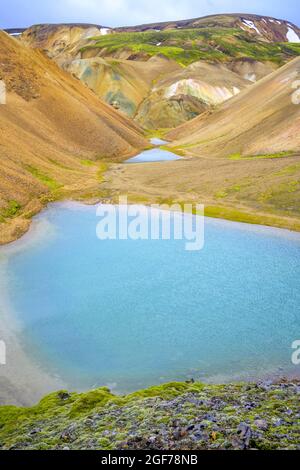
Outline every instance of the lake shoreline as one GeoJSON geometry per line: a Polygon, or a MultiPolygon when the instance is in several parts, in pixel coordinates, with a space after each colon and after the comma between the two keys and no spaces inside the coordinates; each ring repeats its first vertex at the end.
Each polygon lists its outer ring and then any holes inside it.
{"type": "MultiPolygon", "coordinates": [[[[265,227],[276,228],[298,233],[300,232],[300,220],[271,214],[260,214],[256,212],[247,211],[224,206],[220,207],[208,203],[205,207],[205,217],[240,223],[265,227]]],[[[89,200],[73,199],[68,197],[53,201],[41,207],[29,218],[17,217],[9,221],[0,224],[1,230],[5,226],[6,230],[0,234],[0,247],[9,245],[20,239],[30,231],[33,218],[47,210],[51,204],[60,203],[76,203],[88,206],[104,203],[115,204],[114,197],[98,198],[94,198],[89,200]]],[[[152,201],[145,200],[142,204],[146,206],[157,203],[155,199],[152,201]]],[[[129,203],[131,206],[142,202],[134,202],[134,196],[129,203]]],[[[172,200],[172,204],[181,204],[182,201],[172,200]]]]}
{"type": "MultiPolygon", "coordinates": [[[[37,364],[24,350],[21,340],[22,329],[13,312],[8,297],[8,285],[9,280],[7,276],[5,262],[3,262],[4,266],[0,271],[0,284],[1,288],[0,309],[1,314],[0,335],[0,339],[6,343],[6,365],[0,365],[0,405],[10,405],[29,406],[34,404],[41,399],[42,396],[51,392],[64,388],[64,383],[57,378],[50,375],[37,364]]],[[[32,243],[36,243],[44,237],[49,235],[49,228],[46,224],[42,229],[33,224],[30,229],[23,237],[12,244],[5,246],[6,254],[4,255],[0,246],[0,256],[9,256],[11,252],[17,252],[24,249],[32,243]]]]}

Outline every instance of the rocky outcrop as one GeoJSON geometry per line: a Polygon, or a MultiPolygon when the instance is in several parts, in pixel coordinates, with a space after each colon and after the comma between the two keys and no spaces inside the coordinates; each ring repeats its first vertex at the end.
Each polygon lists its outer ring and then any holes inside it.
{"type": "Polygon", "coordinates": [[[23,31],[22,37],[22,41],[31,47],[40,49],[46,52],[49,57],[55,57],[63,52],[67,48],[78,42],[83,41],[93,36],[100,36],[109,34],[111,30],[110,28],[91,24],[72,23],[70,24],[45,24],[35,25],[23,31]]]}
{"type": "Polygon", "coordinates": [[[168,74],[156,83],[149,95],[142,104],[137,112],[136,119],[141,125],[147,128],[168,128],[175,127],[220,104],[238,94],[241,90],[250,85],[250,82],[228,69],[225,65],[217,64],[210,64],[200,61],[193,64],[172,74],[168,74]]]}

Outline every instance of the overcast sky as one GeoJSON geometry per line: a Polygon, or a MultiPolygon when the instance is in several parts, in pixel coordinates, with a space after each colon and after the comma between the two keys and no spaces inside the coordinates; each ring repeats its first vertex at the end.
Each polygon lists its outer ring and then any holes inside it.
{"type": "Polygon", "coordinates": [[[285,19],[300,25],[300,9],[299,0],[242,0],[0,0],[0,28],[19,27],[24,27],[39,23],[78,22],[85,22],[99,24],[105,26],[124,26],[159,21],[193,18],[216,13],[253,13],[285,19]]]}

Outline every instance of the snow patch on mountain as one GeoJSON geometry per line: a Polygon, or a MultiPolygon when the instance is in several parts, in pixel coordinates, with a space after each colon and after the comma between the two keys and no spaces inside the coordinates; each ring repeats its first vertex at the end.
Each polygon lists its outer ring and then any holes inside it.
{"type": "Polygon", "coordinates": [[[253,21],[243,19],[243,23],[251,29],[254,29],[259,35],[261,34],[257,27],[255,25],[253,21]]]}
{"type": "Polygon", "coordinates": [[[287,38],[288,42],[296,43],[300,43],[300,39],[298,35],[290,25],[288,27],[287,38]]]}
{"type": "Polygon", "coordinates": [[[110,30],[110,28],[101,28],[100,31],[101,35],[105,35],[109,34],[110,30]]]}

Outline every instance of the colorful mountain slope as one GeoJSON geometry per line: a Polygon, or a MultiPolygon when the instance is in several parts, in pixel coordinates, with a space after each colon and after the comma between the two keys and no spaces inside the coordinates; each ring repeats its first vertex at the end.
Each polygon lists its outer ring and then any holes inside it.
{"type": "Polygon", "coordinates": [[[300,58],[297,58],[278,70],[242,92],[237,96],[224,104],[214,112],[209,115],[201,116],[169,133],[168,138],[177,140],[174,145],[186,148],[195,155],[210,156],[228,156],[237,157],[255,156],[285,152],[300,152],[300,107],[293,98],[300,75],[300,58]]]}
{"type": "Polygon", "coordinates": [[[162,31],[166,30],[175,29],[213,28],[223,27],[230,28],[238,28],[249,33],[254,36],[258,36],[262,39],[269,42],[283,42],[288,41],[293,42],[300,42],[300,31],[299,27],[292,23],[281,19],[265,16],[250,14],[221,14],[219,15],[212,15],[204,17],[185,20],[146,24],[130,27],[117,28],[116,31],[123,32],[140,32],[152,30],[162,31]]]}
{"type": "Polygon", "coordinates": [[[1,65],[0,80],[4,81],[7,91],[6,105],[0,105],[0,124],[1,134],[0,157],[1,172],[0,177],[0,242],[5,242],[17,237],[27,229],[30,215],[41,208],[43,203],[65,195],[86,196],[97,195],[99,191],[101,167],[96,161],[103,159],[108,161],[136,153],[140,149],[146,146],[147,142],[137,125],[102,102],[86,87],[63,71],[52,61],[39,52],[25,46],[5,33],[0,31],[0,59],[1,65]]]}
{"type": "Polygon", "coordinates": [[[300,54],[299,27],[282,20],[252,15],[219,15],[210,17],[184,21],[153,24],[127,28],[108,29],[89,25],[40,25],[31,27],[22,34],[22,40],[31,46],[45,50],[49,56],[54,58],[60,66],[82,80],[105,101],[138,120],[144,127],[155,128],[174,127],[200,114],[212,105],[233,96],[239,90],[263,77],[288,61],[300,54]],[[223,63],[224,81],[219,77],[217,87],[209,80],[216,75],[209,73],[203,82],[203,67],[191,67],[198,62],[204,62],[208,65],[223,63]],[[211,95],[213,100],[202,100],[203,96],[211,95]],[[176,93],[169,94],[167,88],[176,89],[176,93]],[[242,83],[241,77],[249,83],[242,83]],[[289,43],[293,39],[296,43],[289,43]]]}

